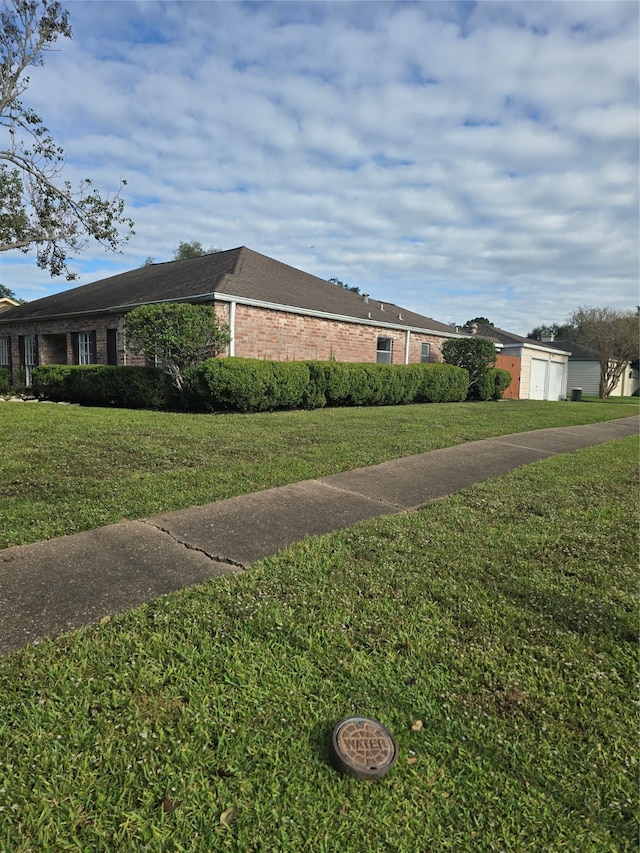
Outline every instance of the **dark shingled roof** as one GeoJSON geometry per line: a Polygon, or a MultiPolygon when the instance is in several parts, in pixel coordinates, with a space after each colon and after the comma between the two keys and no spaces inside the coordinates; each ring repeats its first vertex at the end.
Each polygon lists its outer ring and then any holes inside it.
{"type": "Polygon", "coordinates": [[[599,361],[599,356],[597,352],[591,348],[585,346],[566,339],[559,339],[550,343],[549,345],[571,353],[572,360],[599,361]]]}
{"type": "Polygon", "coordinates": [[[530,346],[552,349],[557,349],[565,353],[568,350],[550,342],[535,340],[512,333],[496,327],[483,324],[478,324],[477,332],[474,334],[468,326],[459,328],[458,331],[462,334],[471,335],[488,338],[494,342],[504,345],[522,344],[530,346]]]}
{"type": "Polygon", "coordinates": [[[540,343],[486,324],[477,324],[477,330],[474,334],[469,326],[462,327],[457,330],[462,334],[471,335],[488,338],[497,343],[505,344],[524,343],[534,344],[535,343],[540,343]]]}
{"type": "Polygon", "coordinates": [[[233,297],[320,313],[373,321],[382,325],[396,325],[452,334],[456,331],[450,326],[392,304],[372,299],[365,301],[363,296],[244,247],[240,247],[195,258],[145,266],[22,305],[2,313],[0,323],[68,316],[84,313],[115,312],[142,304],[171,300],[194,301],[222,296],[233,297]]]}

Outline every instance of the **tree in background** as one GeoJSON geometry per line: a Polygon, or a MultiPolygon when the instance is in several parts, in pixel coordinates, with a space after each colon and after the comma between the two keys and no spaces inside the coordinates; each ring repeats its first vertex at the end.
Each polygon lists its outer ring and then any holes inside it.
{"type": "MultiPolygon", "coordinates": [[[[173,260],[181,260],[194,258],[217,253],[223,250],[213,246],[205,250],[201,243],[197,241],[193,241],[187,242],[181,241],[174,251],[173,260]]],[[[148,256],[145,260],[142,266],[147,266],[154,265],[156,262],[154,257],[148,256]]]]}
{"type": "Polygon", "coordinates": [[[478,396],[477,391],[485,379],[489,369],[495,365],[497,356],[494,344],[488,338],[474,336],[472,337],[446,340],[442,346],[442,352],[445,363],[457,366],[466,369],[469,375],[469,381],[467,397],[473,399],[478,396]]]}
{"type": "Polygon", "coordinates": [[[465,325],[468,327],[474,324],[480,325],[484,325],[492,327],[495,325],[485,317],[477,317],[467,321],[465,325]]]}
{"type": "Polygon", "coordinates": [[[38,266],[56,276],[64,274],[69,281],[78,277],[66,267],[71,254],[81,251],[94,239],[108,250],[119,250],[132,233],[133,221],[125,217],[121,189],[127,183],[123,180],[114,198],[102,197],[97,190],[91,190],[91,181],[85,178],[75,190],[69,181],[61,179],[65,152],[54,142],[39,116],[21,102],[20,97],[28,88],[29,79],[25,74],[27,67],[44,65],[43,55],[60,37],[72,38],[67,13],[53,0],[4,0],[0,13],[0,125],[7,129],[5,145],[0,151],[0,251],[19,250],[26,253],[35,246],[38,266]],[[120,235],[119,228],[124,228],[124,236],[120,235]]]}
{"type": "Polygon", "coordinates": [[[360,293],[360,290],[358,286],[349,286],[348,284],[344,283],[336,277],[333,277],[327,280],[336,286],[340,287],[354,293],[360,293]]]}
{"type": "Polygon", "coordinates": [[[230,343],[231,337],[228,325],[219,322],[214,306],[188,303],[161,303],[137,307],[127,315],[125,326],[129,346],[135,352],[143,354],[151,360],[156,360],[171,377],[177,389],[182,390],[185,370],[190,366],[222,353],[230,343]]]}
{"type": "Polygon", "coordinates": [[[640,310],[619,311],[609,308],[580,307],[569,318],[570,325],[575,329],[575,340],[581,344],[594,350],[598,355],[600,366],[599,397],[608,398],[620,380],[624,370],[639,358],[640,350],[640,310]]]}
{"type": "Polygon", "coordinates": [[[571,324],[563,324],[554,323],[550,324],[543,324],[535,328],[527,334],[527,338],[540,341],[544,338],[555,340],[575,340],[576,330],[571,324]]]}
{"type": "Polygon", "coordinates": [[[181,260],[193,258],[211,254],[218,253],[222,249],[215,247],[210,247],[209,249],[205,250],[201,243],[197,241],[185,242],[181,241],[174,252],[174,260],[181,260]]]}
{"type": "Polygon", "coordinates": [[[11,299],[20,304],[25,304],[26,300],[17,297],[13,290],[4,285],[0,284],[0,298],[6,298],[11,299]]]}

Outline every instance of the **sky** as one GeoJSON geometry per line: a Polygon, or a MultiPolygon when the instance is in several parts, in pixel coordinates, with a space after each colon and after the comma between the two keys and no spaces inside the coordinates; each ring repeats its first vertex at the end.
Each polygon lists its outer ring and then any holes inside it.
{"type": "Polygon", "coordinates": [[[63,175],[74,183],[87,176],[102,193],[114,193],[125,178],[124,199],[136,231],[121,254],[107,253],[95,244],[71,262],[79,280],[71,283],[38,270],[34,255],[7,251],[0,256],[0,281],[28,301],[141,266],[147,258],[169,261],[181,240],[227,249],[243,245],[325,279],[334,277],[373,296],[444,322],[460,324],[479,316],[522,336],[540,324],[561,323],[580,305],[634,310],[639,296],[639,5],[635,2],[304,2],[228,2],[73,0],[67,3],[74,38],[60,40],[41,67],[31,68],[23,102],[40,115],[67,156],[63,175]]]}

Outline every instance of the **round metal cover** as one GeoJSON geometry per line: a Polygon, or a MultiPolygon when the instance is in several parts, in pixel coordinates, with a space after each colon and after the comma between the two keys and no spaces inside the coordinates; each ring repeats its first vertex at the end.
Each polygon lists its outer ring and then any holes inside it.
{"type": "Polygon", "coordinates": [[[384,775],[397,761],[398,748],[394,737],[380,722],[364,717],[351,717],[343,720],[334,728],[332,739],[332,758],[335,768],[343,773],[363,779],[377,779],[384,775]]]}

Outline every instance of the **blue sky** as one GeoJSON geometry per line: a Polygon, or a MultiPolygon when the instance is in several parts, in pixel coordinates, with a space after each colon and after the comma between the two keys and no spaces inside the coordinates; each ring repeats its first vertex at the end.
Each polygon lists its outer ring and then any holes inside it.
{"type": "MultiPolygon", "coordinates": [[[[102,192],[114,191],[121,177],[128,181],[124,195],[137,232],[121,256],[92,248],[72,262],[82,284],[141,265],[147,257],[168,261],[181,239],[226,249],[243,245],[325,278],[336,277],[375,296],[447,323],[484,315],[501,327],[523,335],[540,323],[561,322],[579,305],[633,308],[639,303],[638,6],[635,2],[416,3],[392,2],[134,2],[73,0],[68,3],[74,39],[60,42],[41,68],[30,69],[31,84],[23,100],[40,114],[67,155],[65,173],[73,182],[88,175],[102,192]]],[[[0,281],[30,301],[72,286],[37,269],[33,256],[3,253],[0,281]]]]}

